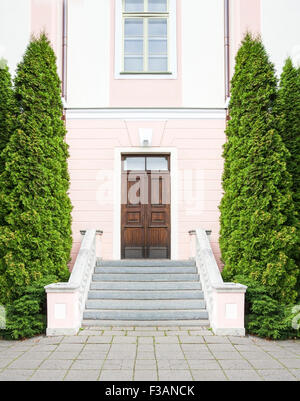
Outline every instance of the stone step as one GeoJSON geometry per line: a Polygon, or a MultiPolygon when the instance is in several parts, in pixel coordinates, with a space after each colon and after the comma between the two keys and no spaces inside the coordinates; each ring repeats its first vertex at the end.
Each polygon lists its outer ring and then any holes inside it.
{"type": "Polygon", "coordinates": [[[195,266],[195,260],[179,260],[173,261],[175,260],[159,259],[151,260],[147,259],[119,260],[102,260],[101,258],[97,258],[96,266],[113,267],[118,267],[122,266],[135,267],[135,266],[139,267],[143,266],[144,267],[150,266],[154,267],[156,266],[161,267],[159,266],[178,267],[191,266],[195,266]]]}
{"type": "Polygon", "coordinates": [[[105,274],[94,274],[92,279],[94,282],[98,281],[126,281],[130,282],[135,281],[159,281],[157,282],[166,281],[170,282],[179,281],[199,281],[199,275],[197,274],[139,274],[109,274],[103,273],[105,274]]]}
{"type": "MultiPolygon", "coordinates": [[[[208,315],[207,311],[202,309],[196,310],[130,310],[85,310],[83,316],[83,320],[123,320],[135,320],[150,321],[173,320],[175,321],[180,320],[199,320],[208,319],[208,315]]],[[[178,322],[176,322],[175,326],[179,326],[178,322]]]]}
{"type": "Polygon", "coordinates": [[[165,274],[197,274],[197,270],[196,266],[180,266],[176,267],[170,266],[147,266],[149,267],[141,266],[125,266],[103,267],[95,267],[95,273],[98,274],[104,273],[111,274],[160,274],[158,273],[165,274]]]}
{"type": "Polygon", "coordinates": [[[205,309],[206,305],[204,300],[142,300],[131,299],[129,300],[113,300],[86,300],[86,310],[94,309],[99,310],[137,310],[141,311],[146,310],[184,310],[205,309]]]}
{"type": "Polygon", "coordinates": [[[90,286],[91,290],[118,290],[125,291],[130,290],[153,291],[186,290],[201,290],[201,283],[194,281],[187,281],[183,282],[179,281],[175,282],[155,282],[147,281],[142,282],[112,281],[105,281],[101,282],[92,282],[90,286]]]}
{"type": "Polygon", "coordinates": [[[170,290],[158,291],[148,291],[144,290],[138,291],[123,290],[119,291],[107,290],[101,290],[99,291],[89,291],[88,295],[88,299],[140,299],[144,300],[157,299],[166,299],[170,300],[181,299],[204,299],[204,293],[199,290],[180,290],[174,291],[170,290]]]}
{"type": "Polygon", "coordinates": [[[158,320],[160,321],[155,320],[151,321],[151,320],[102,320],[92,320],[86,319],[82,321],[82,326],[87,327],[146,327],[152,328],[161,327],[199,327],[199,331],[200,329],[209,327],[209,320],[205,319],[193,320],[158,320]]]}

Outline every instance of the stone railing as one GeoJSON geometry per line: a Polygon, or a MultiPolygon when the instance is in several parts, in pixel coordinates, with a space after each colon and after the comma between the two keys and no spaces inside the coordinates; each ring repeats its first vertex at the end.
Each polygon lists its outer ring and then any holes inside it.
{"type": "Polygon", "coordinates": [[[191,251],[194,256],[200,277],[205,297],[211,327],[214,333],[218,335],[232,335],[245,336],[244,319],[244,304],[245,294],[247,287],[243,285],[235,283],[224,283],[219,269],[212,251],[208,237],[210,233],[202,229],[188,232],[193,240],[191,243],[191,251]]]}
{"type": "Polygon", "coordinates": [[[96,261],[96,237],[102,235],[101,231],[93,229],[94,230],[81,231],[83,238],[78,255],[68,282],[51,284],[45,287],[47,295],[47,336],[64,335],[71,335],[77,333],[81,326],[85,303],[96,261]]]}

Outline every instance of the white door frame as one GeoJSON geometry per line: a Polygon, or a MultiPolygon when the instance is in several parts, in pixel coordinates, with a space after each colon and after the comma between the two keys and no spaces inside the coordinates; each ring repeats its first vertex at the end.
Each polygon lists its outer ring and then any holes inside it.
{"type": "Polygon", "coordinates": [[[114,157],[114,212],[113,235],[113,259],[120,260],[121,256],[121,167],[121,155],[124,154],[161,154],[165,153],[170,154],[171,172],[170,170],[171,188],[171,259],[175,261],[178,257],[178,156],[176,148],[158,147],[121,147],[119,148],[115,148],[114,157]]]}

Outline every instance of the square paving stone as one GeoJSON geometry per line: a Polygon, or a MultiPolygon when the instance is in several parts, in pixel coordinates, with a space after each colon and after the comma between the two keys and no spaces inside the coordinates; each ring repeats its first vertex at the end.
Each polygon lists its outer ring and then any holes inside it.
{"type": "Polygon", "coordinates": [[[219,362],[221,366],[224,370],[251,370],[252,368],[252,366],[246,360],[242,360],[220,360],[219,362]]]}
{"type": "Polygon", "coordinates": [[[56,349],[56,351],[67,352],[79,352],[83,350],[84,345],[82,344],[60,344],[56,349]]]}
{"type": "Polygon", "coordinates": [[[6,367],[8,366],[6,365],[8,365],[13,361],[10,359],[0,359],[0,369],[2,369],[6,367]]]}
{"type": "Polygon", "coordinates": [[[154,345],[152,344],[139,344],[137,349],[139,353],[140,352],[154,352],[154,345]]]}
{"type": "Polygon", "coordinates": [[[256,369],[283,369],[283,367],[280,363],[275,360],[271,360],[267,359],[268,360],[262,359],[264,360],[251,360],[250,362],[252,366],[256,369]]]}
{"type": "Polygon", "coordinates": [[[148,370],[139,370],[135,371],[134,376],[134,381],[154,381],[158,380],[157,370],[150,370],[146,369],[148,370]]]}
{"type": "Polygon", "coordinates": [[[221,368],[217,361],[213,360],[189,360],[188,362],[190,366],[191,369],[212,370],[220,370],[221,368]]]}
{"type": "Polygon", "coordinates": [[[246,359],[250,361],[253,360],[273,360],[273,358],[269,355],[267,353],[261,352],[241,352],[240,354],[246,359]]]}
{"type": "Polygon", "coordinates": [[[263,375],[264,380],[269,381],[295,381],[297,380],[289,371],[285,370],[281,370],[277,369],[278,370],[258,370],[258,372],[262,377],[263,375]]]}
{"type": "Polygon", "coordinates": [[[0,373],[0,381],[26,381],[34,372],[34,370],[14,370],[6,369],[4,372],[0,373]]]}
{"type": "Polygon", "coordinates": [[[102,369],[107,370],[122,370],[120,369],[127,370],[133,370],[135,362],[134,358],[130,360],[105,360],[102,369]]]}
{"type": "Polygon", "coordinates": [[[71,369],[72,370],[95,370],[99,369],[99,371],[102,367],[104,362],[104,360],[77,360],[72,364],[71,369]]]}
{"type": "Polygon", "coordinates": [[[213,354],[208,351],[206,352],[201,352],[193,353],[189,352],[187,353],[185,352],[186,359],[189,361],[192,360],[214,360],[215,358],[213,354]]]}
{"type": "Polygon", "coordinates": [[[86,344],[83,349],[83,352],[108,352],[108,351],[111,347],[111,345],[109,344],[86,344]]]}
{"type": "Polygon", "coordinates": [[[25,353],[21,352],[14,352],[9,350],[7,351],[1,352],[0,355],[0,360],[3,359],[15,359],[23,355],[25,353]]]}
{"type": "Polygon", "coordinates": [[[40,365],[39,370],[68,370],[73,362],[72,360],[46,360],[40,365]]]}
{"type": "Polygon", "coordinates": [[[150,369],[151,370],[155,370],[157,366],[156,365],[156,360],[146,360],[138,359],[140,360],[136,360],[135,368],[136,372],[138,370],[146,370],[150,369]]]}
{"type": "Polygon", "coordinates": [[[214,358],[218,360],[239,360],[243,359],[240,353],[236,351],[231,352],[227,352],[215,351],[213,353],[214,358]]]}
{"type": "Polygon", "coordinates": [[[65,337],[61,342],[61,344],[82,344],[86,342],[88,338],[88,336],[72,336],[68,337],[65,337]]]}
{"type": "Polygon", "coordinates": [[[279,363],[280,362],[285,366],[288,368],[295,369],[300,369],[300,358],[298,359],[279,359],[279,363]]]}
{"type": "Polygon", "coordinates": [[[47,358],[51,355],[51,352],[30,352],[32,351],[25,353],[17,360],[43,360],[47,358]]]}
{"type": "Polygon", "coordinates": [[[138,344],[153,344],[154,340],[154,338],[152,337],[138,337],[138,344]]]}
{"type": "Polygon", "coordinates": [[[179,342],[178,337],[176,336],[168,336],[164,337],[155,337],[155,343],[158,344],[178,344],[179,342]]]}
{"type": "Polygon", "coordinates": [[[120,330],[116,331],[118,330],[114,331],[112,330],[110,331],[104,331],[103,334],[105,336],[123,336],[127,333],[123,330],[120,330]]]}
{"type": "Polygon", "coordinates": [[[221,370],[215,371],[211,370],[211,371],[204,370],[192,369],[192,374],[195,380],[198,381],[226,381],[227,379],[223,372],[221,370]]]}
{"type": "Polygon", "coordinates": [[[207,347],[213,352],[215,351],[230,352],[236,351],[235,347],[233,345],[229,344],[207,344],[207,347]]]}
{"type": "Polygon", "coordinates": [[[185,352],[196,352],[194,353],[203,352],[207,352],[209,351],[208,347],[204,344],[182,344],[182,350],[185,352]]]}
{"type": "Polygon", "coordinates": [[[55,352],[51,354],[50,355],[48,359],[49,360],[75,360],[79,353],[77,352],[55,352]]]}
{"type": "Polygon", "coordinates": [[[110,344],[112,341],[113,337],[111,336],[100,336],[96,335],[94,336],[90,336],[87,341],[87,344],[110,344]]]}
{"type": "Polygon", "coordinates": [[[259,376],[255,370],[225,370],[224,372],[230,381],[262,381],[263,379],[259,376]]]}
{"type": "Polygon", "coordinates": [[[235,346],[236,350],[238,350],[240,352],[261,352],[262,350],[259,346],[251,344],[244,345],[246,344],[238,345],[240,344],[236,345],[235,346]]]}
{"type": "Polygon", "coordinates": [[[233,344],[238,345],[249,345],[247,344],[253,345],[252,339],[248,337],[244,337],[228,336],[229,341],[233,344]]]}
{"type": "Polygon", "coordinates": [[[180,343],[185,344],[204,344],[204,340],[203,337],[199,336],[180,336],[179,339],[180,339],[180,343]]]}
{"type": "Polygon", "coordinates": [[[148,352],[140,351],[142,352],[137,352],[136,357],[137,361],[138,359],[145,360],[149,360],[156,359],[155,353],[153,352],[148,352]]]}
{"type": "Polygon", "coordinates": [[[230,342],[227,337],[223,336],[204,336],[204,339],[206,343],[211,344],[230,344],[230,342]]]}
{"type": "Polygon", "coordinates": [[[15,360],[9,367],[9,369],[13,369],[22,370],[20,369],[28,370],[37,369],[42,362],[41,360],[15,360]]]}
{"type": "Polygon", "coordinates": [[[119,336],[115,336],[113,339],[113,344],[136,344],[137,342],[137,337],[119,336]]]}
{"type": "Polygon", "coordinates": [[[81,352],[77,357],[78,360],[103,360],[106,358],[107,352],[81,352]]]}
{"type": "Polygon", "coordinates": [[[190,371],[186,370],[177,371],[171,370],[160,370],[160,368],[158,372],[159,380],[162,381],[192,381],[193,379],[191,374],[190,371]]]}
{"type": "Polygon", "coordinates": [[[158,369],[163,370],[189,370],[189,366],[186,360],[182,359],[177,360],[171,359],[167,360],[159,360],[157,361],[158,367],[158,369]]]}
{"type": "Polygon", "coordinates": [[[67,381],[97,381],[97,380],[100,375],[100,370],[70,370],[67,374],[64,380],[67,381]]]}
{"type": "Polygon", "coordinates": [[[38,370],[40,371],[35,372],[33,376],[30,379],[30,381],[62,381],[67,371],[65,370],[48,370],[42,371],[38,370]]]}
{"type": "Polygon", "coordinates": [[[131,370],[119,370],[121,371],[115,370],[104,370],[101,372],[100,381],[132,381],[133,379],[133,371],[131,370]]]}

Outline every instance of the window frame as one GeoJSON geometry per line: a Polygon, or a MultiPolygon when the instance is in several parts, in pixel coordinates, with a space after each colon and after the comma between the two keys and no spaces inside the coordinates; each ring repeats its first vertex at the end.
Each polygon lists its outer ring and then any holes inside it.
{"type": "MultiPolygon", "coordinates": [[[[115,79],[177,79],[177,31],[176,27],[177,23],[176,18],[176,0],[167,0],[167,12],[150,12],[146,11],[142,12],[125,12],[125,0],[115,0],[116,4],[115,11],[115,73],[114,75],[115,79]],[[145,59],[149,61],[148,46],[148,34],[145,35],[145,31],[149,18],[160,19],[166,18],[167,22],[167,59],[168,67],[166,71],[152,71],[146,70],[145,59]],[[144,71],[125,71],[125,18],[143,18],[147,19],[146,25],[144,22],[144,34],[143,41],[144,45],[143,54],[144,71]],[[147,46],[145,49],[145,42],[147,46]]],[[[148,5],[148,0],[144,0],[144,4],[148,5]]]]}
{"type": "Polygon", "coordinates": [[[148,11],[149,5],[149,0],[143,0],[144,4],[144,11],[136,12],[127,12],[125,9],[125,1],[127,0],[122,0],[122,69],[121,74],[171,74],[170,69],[169,39],[170,38],[169,21],[169,0],[166,0],[167,8],[165,12],[156,12],[148,11]],[[125,26],[125,19],[139,19],[143,20],[143,71],[126,71],[125,68],[125,26]],[[167,23],[167,54],[166,52],[167,60],[167,70],[161,71],[149,71],[149,60],[150,56],[149,51],[149,19],[165,19],[167,23]]]}

